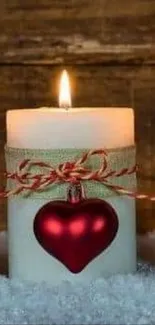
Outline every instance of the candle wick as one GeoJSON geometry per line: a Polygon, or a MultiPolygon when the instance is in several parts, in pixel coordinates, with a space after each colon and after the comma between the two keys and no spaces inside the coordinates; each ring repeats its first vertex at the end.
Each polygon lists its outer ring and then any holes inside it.
{"type": "Polygon", "coordinates": [[[70,105],[65,104],[61,104],[60,107],[61,108],[65,109],[67,111],[70,109],[70,105]]]}

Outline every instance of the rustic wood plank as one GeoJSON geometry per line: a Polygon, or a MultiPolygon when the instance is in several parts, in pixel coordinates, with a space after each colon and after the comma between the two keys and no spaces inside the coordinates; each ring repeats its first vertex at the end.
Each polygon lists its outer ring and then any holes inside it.
{"type": "MultiPolygon", "coordinates": [[[[148,90],[154,85],[155,77],[155,68],[147,66],[136,67],[120,66],[104,66],[100,65],[82,66],[55,66],[51,65],[43,66],[39,65],[33,66],[16,65],[6,66],[0,65],[0,86],[1,102],[0,115],[8,109],[27,106],[29,107],[43,105],[57,105],[59,78],[63,68],[67,68],[70,76],[72,88],[73,104],[75,106],[81,106],[90,105],[90,100],[92,106],[103,106],[107,105],[111,106],[120,105],[120,106],[131,105],[129,92],[131,84],[133,88],[132,95],[136,96],[134,90],[135,88],[137,101],[141,101],[141,89],[144,90],[146,86],[148,90]]],[[[150,97],[150,93],[145,93],[146,98],[145,101],[150,97]]],[[[154,88],[152,90],[153,93],[154,88]]]]}
{"type": "Polygon", "coordinates": [[[140,64],[155,64],[155,3],[150,0],[132,0],[126,3],[122,0],[114,1],[96,0],[98,1],[86,0],[73,0],[68,3],[61,0],[52,2],[48,0],[44,2],[42,0],[36,1],[5,0],[5,8],[1,11],[0,30],[0,42],[1,46],[0,55],[0,62],[17,62],[34,63],[41,62],[45,64],[76,64],[97,64],[101,63],[140,64]]]}
{"type": "MultiPolygon", "coordinates": [[[[63,66],[55,67],[50,65],[46,66],[0,66],[0,89],[2,101],[1,104],[1,111],[0,116],[6,109],[26,106],[29,107],[42,105],[53,106],[51,105],[57,106],[58,98],[58,85],[61,71],[62,73],[63,66]]],[[[115,106],[116,104],[122,106],[129,105],[129,97],[128,95],[129,87],[133,73],[130,74],[128,79],[124,74],[130,69],[120,69],[117,67],[109,67],[83,66],[77,67],[67,66],[71,81],[72,86],[73,106],[85,106],[91,103],[91,106],[102,106],[106,105],[115,106]]]]}
{"type": "Polygon", "coordinates": [[[155,248],[154,250],[155,244],[155,238],[153,236],[149,236],[149,234],[145,234],[143,235],[139,235],[137,238],[137,243],[138,255],[141,259],[141,260],[145,261],[150,264],[150,263],[155,266],[155,248]]]}
{"type": "Polygon", "coordinates": [[[107,0],[76,0],[69,1],[59,0],[27,0],[25,3],[25,0],[10,0],[6,2],[7,8],[12,9],[20,10],[21,9],[34,10],[39,9],[43,10],[47,8],[50,9],[55,10],[61,14],[62,10],[66,10],[66,14],[71,14],[74,15],[75,13],[77,18],[77,13],[84,16],[89,17],[90,14],[94,16],[94,9],[96,14],[99,16],[103,16],[104,13],[106,16],[127,15],[127,16],[140,14],[144,15],[147,13],[152,13],[153,8],[155,11],[155,5],[154,0],[135,0],[137,1],[132,0],[129,2],[124,2],[124,0],[117,0],[117,2],[114,0],[109,1],[107,0]]]}
{"type": "Polygon", "coordinates": [[[7,239],[7,235],[5,231],[0,231],[0,272],[1,276],[2,274],[6,276],[7,274],[8,276],[8,250],[7,239]]]}
{"type": "MultiPolygon", "coordinates": [[[[154,131],[155,119],[155,109],[154,105],[155,101],[155,82],[149,77],[148,79],[134,80],[134,101],[136,117],[136,139],[138,144],[137,149],[137,161],[139,165],[138,180],[138,185],[139,191],[153,195],[155,194],[155,135],[154,131]]],[[[138,229],[141,233],[153,230],[155,229],[155,204],[145,200],[137,202],[137,217],[138,229]]]]}

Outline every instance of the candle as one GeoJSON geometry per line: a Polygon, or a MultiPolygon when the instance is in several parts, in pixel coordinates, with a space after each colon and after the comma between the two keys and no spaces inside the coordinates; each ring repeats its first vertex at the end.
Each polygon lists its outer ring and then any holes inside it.
{"type": "Polygon", "coordinates": [[[67,110],[60,108],[52,109],[54,108],[42,108],[38,109],[26,109],[7,111],[7,142],[8,146],[22,148],[30,148],[34,149],[41,148],[47,149],[52,148],[113,148],[134,145],[133,128],[133,111],[129,108],[79,108],[81,109],[75,108],[67,110]]]}
{"type": "MultiPolygon", "coordinates": [[[[38,281],[45,280],[54,284],[64,279],[71,280],[86,280],[94,278],[101,275],[108,275],[121,272],[126,273],[134,271],[136,267],[135,204],[134,199],[123,197],[113,196],[106,199],[115,209],[119,215],[119,229],[116,238],[110,247],[97,257],[81,272],[77,274],[73,274],[59,261],[44,251],[36,241],[33,231],[33,220],[34,216],[40,207],[49,201],[45,198],[35,200],[30,196],[26,198],[17,197],[8,199],[8,219],[9,241],[9,272],[11,277],[19,277],[25,279],[38,281]]],[[[23,109],[11,110],[7,112],[7,146],[12,148],[27,149],[91,149],[106,148],[104,149],[129,147],[134,145],[134,116],[132,108],[68,108],[71,104],[71,99],[67,105],[65,94],[61,93],[60,99],[64,108],[48,108],[44,107],[36,109],[23,109]]],[[[66,85],[65,93],[69,92],[66,85]]]]}

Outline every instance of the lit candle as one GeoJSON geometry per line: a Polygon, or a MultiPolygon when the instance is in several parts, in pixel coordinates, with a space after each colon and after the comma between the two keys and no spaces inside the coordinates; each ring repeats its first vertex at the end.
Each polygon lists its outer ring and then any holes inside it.
{"type": "MultiPolygon", "coordinates": [[[[69,96],[68,83],[66,72],[64,72],[61,82],[62,86],[59,100],[60,104],[60,108],[49,108],[45,107],[36,109],[25,109],[11,110],[7,112],[7,147],[23,149],[95,149],[102,148],[107,149],[116,148],[129,147],[134,145],[134,116],[132,108],[70,108],[71,104],[71,100],[69,96]]],[[[103,275],[108,275],[116,273],[135,271],[136,266],[135,203],[134,199],[123,197],[114,196],[106,199],[116,210],[119,218],[119,230],[115,240],[110,247],[96,258],[81,272],[75,275],[68,271],[64,265],[53,257],[45,252],[37,243],[33,232],[33,220],[36,213],[41,206],[49,201],[45,198],[35,200],[30,196],[26,198],[17,197],[8,199],[8,219],[9,241],[9,272],[11,277],[19,277],[25,279],[38,281],[45,280],[51,283],[59,282],[64,279],[71,280],[88,280],[103,275]]]]}
{"type": "Polygon", "coordinates": [[[40,148],[44,149],[55,148],[112,148],[134,145],[134,121],[133,110],[129,108],[70,108],[71,104],[70,95],[68,89],[68,84],[66,72],[64,72],[61,80],[61,84],[59,100],[60,108],[54,108],[44,107],[37,109],[25,109],[11,110],[7,112],[7,145],[11,147],[36,149],[40,148]]]}

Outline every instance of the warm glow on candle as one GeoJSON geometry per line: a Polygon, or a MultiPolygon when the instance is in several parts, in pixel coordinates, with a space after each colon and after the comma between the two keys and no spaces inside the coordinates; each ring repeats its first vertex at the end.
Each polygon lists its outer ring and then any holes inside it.
{"type": "Polygon", "coordinates": [[[66,70],[64,70],[61,77],[60,81],[60,85],[59,100],[59,107],[68,109],[69,108],[71,107],[71,100],[70,87],[68,74],[66,70]]]}

